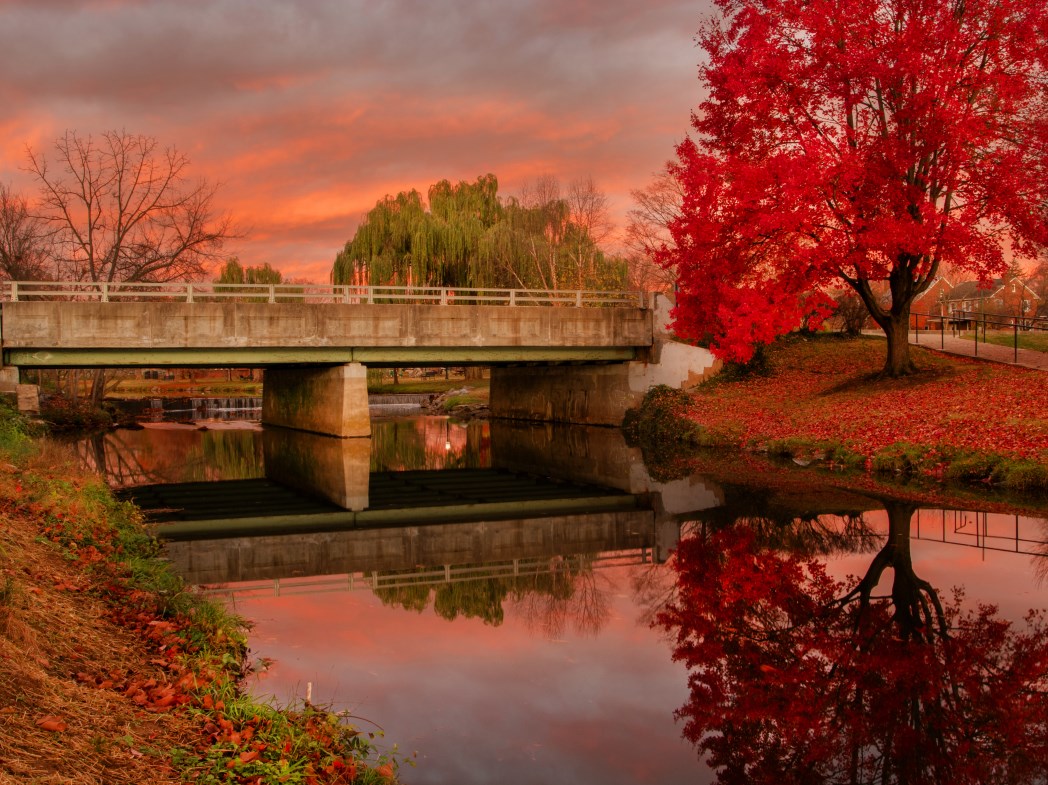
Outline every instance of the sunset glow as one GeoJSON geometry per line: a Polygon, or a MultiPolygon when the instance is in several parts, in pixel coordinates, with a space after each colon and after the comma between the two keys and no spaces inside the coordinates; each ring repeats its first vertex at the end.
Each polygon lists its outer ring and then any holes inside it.
{"type": "Polygon", "coordinates": [[[246,232],[224,250],[251,265],[271,264],[291,277],[326,282],[336,253],[352,235],[363,213],[387,193],[495,173],[503,196],[517,195],[526,180],[552,173],[565,182],[591,176],[607,194],[620,232],[632,202],[629,191],[646,185],[687,132],[690,113],[700,99],[694,35],[709,5],[676,0],[648,3],[533,0],[517,4],[391,2],[378,4],[324,0],[295,5],[237,0],[161,4],[137,1],[80,3],[18,0],[0,3],[0,61],[4,74],[0,180],[30,195],[36,185],[24,170],[26,146],[44,154],[67,129],[95,136],[112,129],[147,134],[190,155],[192,175],[223,183],[217,201],[246,232]]]}

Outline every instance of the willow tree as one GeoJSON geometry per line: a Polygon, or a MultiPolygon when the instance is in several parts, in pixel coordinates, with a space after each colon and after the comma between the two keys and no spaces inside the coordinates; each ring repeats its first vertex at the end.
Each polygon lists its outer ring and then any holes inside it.
{"type": "Polygon", "coordinates": [[[485,265],[478,251],[483,236],[500,218],[502,209],[497,196],[497,179],[491,174],[479,177],[472,183],[463,181],[454,185],[445,179],[432,186],[428,191],[430,210],[426,209],[421,194],[414,190],[383,198],[367,214],[355,234],[335,259],[334,280],[338,284],[351,283],[362,278],[376,284],[455,286],[488,286],[494,283],[489,266],[485,265]]]}
{"type": "Polygon", "coordinates": [[[625,264],[602,253],[596,233],[603,236],[604,220],[599,192],[590,180],[575,190],[591,199],[575,205],[567,198],[562,198],[557,180],[547,175],[526,186],[520,198],[499,199],[497,178],[489,173],[472,182],[441,181],[428,189],[428,210],[417,190],[383,198],[368,213],[355,234],[335,259],[334,280],[339,284],[370,282],[375,284],[468,287],[511,287],[555,290],[625,285],[625,264]]]}

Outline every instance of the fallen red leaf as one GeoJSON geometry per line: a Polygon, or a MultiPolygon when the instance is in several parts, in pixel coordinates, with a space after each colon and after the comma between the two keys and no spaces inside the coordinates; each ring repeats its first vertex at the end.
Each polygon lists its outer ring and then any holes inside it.
{"type": "Polygon", "coordinates": [[[46,715],[36,720],[36,725],[45,730],[53,732],[64,732],[68,727],[66,722],[60,718],[52,715],[46,715]]]}

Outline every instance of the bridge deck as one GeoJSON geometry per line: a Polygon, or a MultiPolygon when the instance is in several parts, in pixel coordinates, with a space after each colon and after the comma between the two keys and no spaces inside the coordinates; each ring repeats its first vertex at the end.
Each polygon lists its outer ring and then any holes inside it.
{"type": "Polygon", "coordinates": [[[21,300],[3,303],[1,329],[4,364],[24,367],[219,366],[314,365],[358,363],[369,365],[492,364],[530,362],[621,362],[633,359],[638,349],[653,345],[653,312],[637,306],[579,307],[517,307],[475,305],[194,302],[77,302],[21,300]]]}

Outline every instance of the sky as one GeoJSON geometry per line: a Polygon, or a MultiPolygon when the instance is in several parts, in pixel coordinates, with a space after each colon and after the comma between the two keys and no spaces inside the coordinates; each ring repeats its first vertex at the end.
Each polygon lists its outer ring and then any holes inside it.
{"type": "Polygon", "coordinates": [[[566,183],[590,176],[606,195],[619,232],[633,203],[629,191],[646,186],[688,132],[691,112],[701,99],[695,34],[711,7],[708,0],[304,0],[177,0],[0,0],[0,180],[30,196],[36,187],[26,171],[26,147],[46,155],[67,129],[96,136],[112,129],[150,136],[190,156],[190,175],[221,183],[216,206],[231,214],[245,235],[223,249],[249,266],[268,263],[290,277],[326,283],[335,256],[376,201],[399,191],[496,174],[502,196],[518,195],[525,182],[550,173],[566,183]]]}

